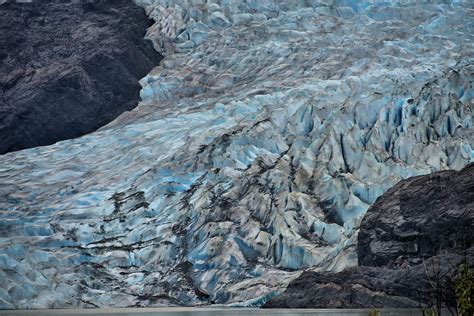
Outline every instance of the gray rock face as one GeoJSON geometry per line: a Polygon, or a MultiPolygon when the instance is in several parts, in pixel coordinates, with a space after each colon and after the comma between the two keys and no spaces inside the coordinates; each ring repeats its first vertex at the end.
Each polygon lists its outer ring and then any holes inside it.
{"type": "Polygon", "coordinates": [[[5,3],[0,6],[0,100],[0,154],[21,149],[50,144],[62,140],[77,137],[95,130],[108,123],[125,111],[131,110],[138,104],[140,86],[138,81],[160,62],[160,55],[143,38],[150,23],[142,9],[130,1],[118,0],[96,4],[48,3],[43,1],[31,3],[5,3]]]}
{"type": "Polygon", "coordinates": [[[306,268],[336,272],[357,264],[357,231],[362,218],[375,199],[403,178],[449,169],[459,170],[474,159],[472,118],[474,74],[474,12],[469,1],[457,1],[452,4],[422,4],[418,1],[335,1],[330,5],[323,1],[277,0],[136,0],[155,22],[146,35],[166,58],[142,80],[141,103],[100,130],[80,138],[0,156],[0,280],[0,303],[17,308],[96,306],[141,306],[214,304],[259,305],[282,290],[306,268]]]}
{"type": "Polygon", "coordinates": [[[388,191],[374,203],[365,216],[360,227],[357,250],[360,266],[391,267],[403,265],[407,263],[420,263],[421,259],[430,257],[443,252],[462,254],[463,250],[469,248],[474,241],[474,165],[472,164],[458,172],[454,171],[443,171],[424,176],[415,177],[401,182],[388,191]]]}
{"type": "MultiPolygon", "coordinates": [[[[350,268],[338,273],[306,271],[297,279],[291,283],[283,294],[270,300],[264,307],[299,308],[361,308],[384,307],[417,307],[430,302],[430,296],[434,290],[430,284],[436,275],[445,275],[464,260],[472,267],[474,262],[474,163],[458,172],[446,171],[415,177],[402,181],[380,197],[368,211],[361,224],[358,239],[358,253],[360,266],[350,268]]],[[[448,282],[442,285],[443,300],[452,306],[456,304],[448,282]]]]}
{"type": "MultiPolygon", "coordinates": [[[[433,306],[430,298],[433,292],[423,264],[404,268],[364,267],[351,267],[341,272],[319,272],[305,271],[296,279],[288,287],[281,295],[273,298],[265,304],[263,308],[390,308],[418,308],[422,306],[433,306]]],[[[437,272],[442,273],[449,273],[453,265],[461,262],[462,257],[450,255],[451,256],[437,256],[426,261],[427,266],[433,263],[437,265],[440,261],[444,264],[449,263],[449,267],[443,264],[437,272]]],[[[446,301],[453,307],[456,303],[452,293],[447,293],[446,301]]]]}

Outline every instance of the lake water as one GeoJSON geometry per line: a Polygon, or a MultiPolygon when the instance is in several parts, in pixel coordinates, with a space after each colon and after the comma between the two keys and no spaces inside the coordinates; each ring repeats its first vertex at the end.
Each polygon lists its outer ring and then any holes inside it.
{"type": "MultiPolygon", "coordinates": [[[[6,311],[0,311],[0,316],[7,316],[30,315],[38,316],[61,315],[73,316],[90,315],[101,315],[138,316],[219,316],[288,316],[306,316],[310,315],[321,316],[369,316],[370,309],[364,310],[360,309],[266,309],[227,308],[126,308],[124,309],[93,309],[71,310],[38,310],[6,311]]],[[[380,316],[422,316],[421,310],[417,309],[380,309],[380,316]]]]}

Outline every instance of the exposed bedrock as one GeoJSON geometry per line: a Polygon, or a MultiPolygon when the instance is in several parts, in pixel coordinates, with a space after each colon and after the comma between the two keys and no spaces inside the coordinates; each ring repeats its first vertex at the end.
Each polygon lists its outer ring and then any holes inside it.
{"type": "Polygon", "coordinates": [[[152,47],[151,43],[143,39],[147,28],[151,25],[144,11],[131,1],[104,1],[100,4],[32,3],[6,3],[0,6],[0,93],[0,154],[21,149],[51,144],[61,140],[77,137],[93,131],[108,123],[125,111],[133,109],[139,102],[140,79],[159,63],[161,57],[152,47]]]}
{"type": "Polygon", "coordinates": [[[419,264],[423,258],[428,258],[438,254],[447,252],[461,255],[465,249],[469,248],[474,241],[474,163],[458,172],[454,171],[437,172],[429,175],[414,177],[401,182],[388,191],[373,204],[365,216],[360,227],[357,250],[359,265],[363,266],[386,267],[394,267],[409,264],[419,264]]]}
{"type": "Polygon", "coordinates": [[[143,79],[140,104],[97,131],[82,137],[0,156],[0,281],[0,306],[15,308],[189,305],[212,304],[259,305],[283,290],[306,269],[336,272],[357,264],[357,232],[364,214],[377,198],[402,179],[446,169],[459,170],[474,160],[474,135],[472,115],[474,88],[474,11],[470,2],[456,1],[451,4],[424,4],[419,1],[338,1],[258,0],[192,1],[180,0],[136,0],[155,22],[146,35],[157,51],[164,52],[165,59],[143,79]]]}
{"type": "Polygon", "coordinates": [[[449,274],[458,264],[465,262],[474,267],[474,163],[460,171],[444,171],[403,180],[379,198],[369,210],[361,223],[357,249],[360,266],[349,268],[339,273],[307,271],[289,285],[284,293],[268,302],[265,307],[309,308],[314,307],[328,308],[415,307],[432,303],[430,296],[435,289],[430,282],[439,281],[444,303],[455,306],[453,292],[449,290],[449,281],[443,277],[435,276],[449,274]]]}

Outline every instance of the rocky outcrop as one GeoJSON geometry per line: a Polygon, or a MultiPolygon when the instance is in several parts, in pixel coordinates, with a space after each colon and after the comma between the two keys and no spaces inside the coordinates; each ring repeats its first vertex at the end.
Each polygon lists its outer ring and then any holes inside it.
{"type": "Polygon", "coordinates": [[[358,248],[359,266],[350,268],[338,273],[318,272],[307,271],[289,285],[284,293],[268,302],[264,307],[307,308],[361,308],[384,307],[417,307],[432,303],[433,282],[439,281],[440,297],[443,302],[455,306],[453,294],[448,276],[455,271],[455,267],[462,262],[467,262],[470,266],[474,266],[474,163],[458,172],[452,171],[437,172],[429,175],[415,177],[402,181],[380,197],[368,211],[361,224],[358,239],[358,248]]]}
{"type": "Polygon", "coordinates": [[[357,250],[359,265],[363,266],[384,267],[397,267],[409,264],[419,264],[422,260],[444,252],[455,253],[460,255],[474,243],[474,163],[459,171],[443,171],[424,176],[414,177],[401,182],[388,191],[374,203],[365,216],[360,227],[357,250]]]}
{"type": "Polygon", "coordinates": [[[0,6],[0,97],[0,154],[21,149],[51,144],[61,140],[77,137],[93,131],[108,123],[125,111],[133,109],[139,102],[140,79],[159,63],[160,55],[153,49],[151,44],[143,39],[150,22],[142,9],[130,1],[119,0],[80,4],[47,2],[19,3],[5,3],[0,6]]]}

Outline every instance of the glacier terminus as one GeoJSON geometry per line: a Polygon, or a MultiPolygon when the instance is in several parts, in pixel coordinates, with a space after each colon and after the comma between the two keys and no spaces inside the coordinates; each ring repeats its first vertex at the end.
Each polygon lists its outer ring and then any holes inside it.
{"type": "Polygon", "coordinates": [[[141,80],[140,104],[97,131],[83,137],[0,155],[0,308],[124,307],[223,304],[233,306],[259,306],[281,292],[306,269],[336,272],[357,265],[356,242],[361,218],[376,199],[402,179],[446,169],[460,170],[474,160],[474,7],[471,1],[233,0],[135,0],[154,22],[145,36],[165,59],[141,80]]]}

